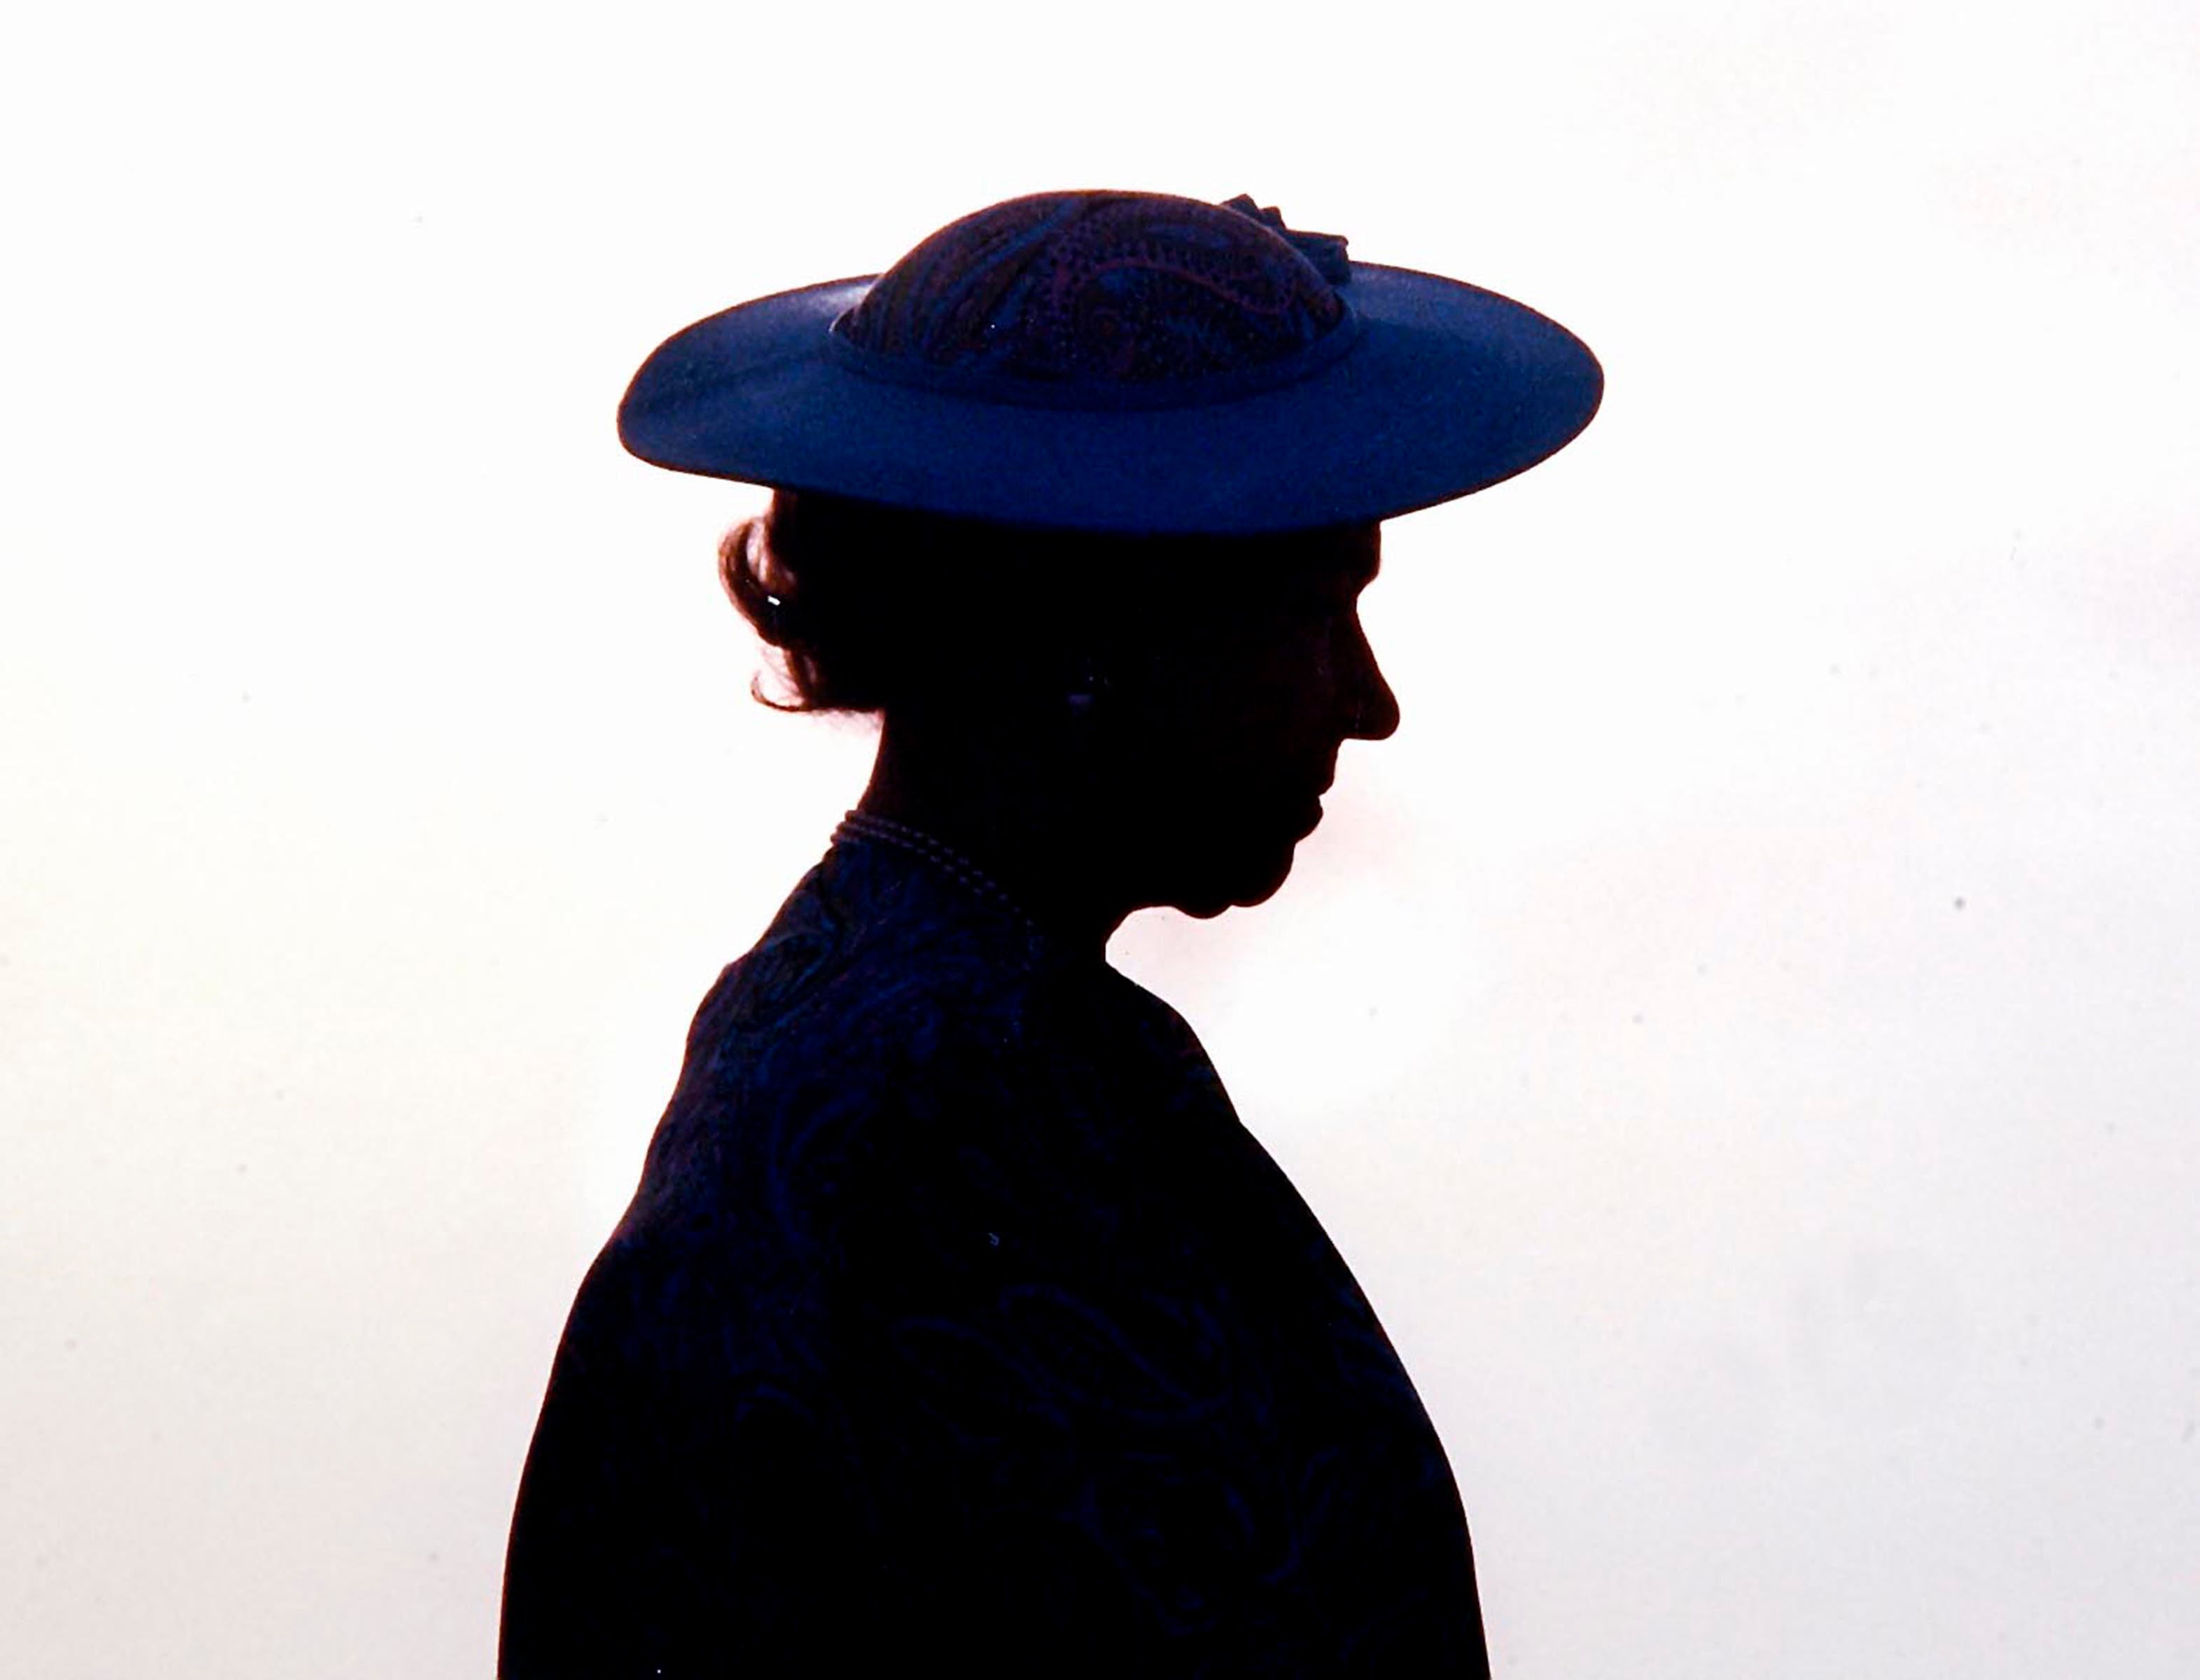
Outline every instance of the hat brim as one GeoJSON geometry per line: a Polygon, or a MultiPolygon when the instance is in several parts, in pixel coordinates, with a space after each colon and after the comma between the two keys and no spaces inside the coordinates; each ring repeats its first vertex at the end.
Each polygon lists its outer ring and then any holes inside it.
{"type": "Polygon", "coordinates": [[[1564,446],[1595,414],[1604,382],[1594,355],[1567,330],[1515,300],[1459,282],[1406,270],[1354,262],[1345,294],[1360,321],[1357,337],[1342,354],[1290,384],[1198,406],[1091,409],[1017,405],[872,377],[828,351],[829,327],[871,284],[871,277],[816,285],[742,304],[689,326],[659,347],[635,376],[619,410],[620,438],[630,452],[660,467],[798,491],[828,492],[895,506],[1017,524],[1119,533],[1249,534],[1378,521],[1472,493],[1518,474],[1564,446]]]}

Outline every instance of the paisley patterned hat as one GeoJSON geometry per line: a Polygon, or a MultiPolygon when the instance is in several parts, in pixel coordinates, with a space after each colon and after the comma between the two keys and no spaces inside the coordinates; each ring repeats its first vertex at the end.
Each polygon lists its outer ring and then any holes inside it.
{"type": "Polygon", "coordinates": [[[678,470],[1015,524],[1120,533],[1249,534],[1379,520],[1477,491],[1523,470],[1563,446],[1590,421],[1602,394],[1601,369],[1579,339],[1526,306],[1456,280],[1349,260],[1343,237],[1297,231],[1247,197],[1217,205],[1160,195],[1090,190],[1020,197],[965,216],[924,240],[883,275],[819,284],[739,305],[687,328],[660,346],[634,378],[618,415],[622,441],[641,459],[678,470]]]}

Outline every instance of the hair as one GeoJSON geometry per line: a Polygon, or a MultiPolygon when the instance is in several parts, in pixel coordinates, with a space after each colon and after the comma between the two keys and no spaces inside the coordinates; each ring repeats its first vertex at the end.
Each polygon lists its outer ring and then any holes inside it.
{"type": "Polygon", "coordinates": [[[1012,703],[1071,681],[1081,661],[1103,660],[1125,636],[1150,633],[1157,601],[1177,620],[1231,598],[1239,570],[1228,563],[1230,540],[1110,534],[1021,527],[893,508],[825,493],[779,490],[766,514],[736,525],[719,544],[720,577],[734,604],[777,656],[787,698],[767,695],[760,675],[751,691],[761,703],[787,712],[864,713],[1012,703]]]}
{"type": "Polygon", "coordinates": [[[1020,547],[1008,531],[825,494],[779,491],[766,515],[744,522],[726,534],[719,551],[721,580],[735,606],[777,655],[789,699],[773,699],[757,680],[751,691],[763,703],[786,711],[866,713],[906,706],[968,675],[1010,633],[1007,610],[1017,571],[1037,575],[1044,563],[1027,552],[1021,568],[1011,564],[1020,547]]]}

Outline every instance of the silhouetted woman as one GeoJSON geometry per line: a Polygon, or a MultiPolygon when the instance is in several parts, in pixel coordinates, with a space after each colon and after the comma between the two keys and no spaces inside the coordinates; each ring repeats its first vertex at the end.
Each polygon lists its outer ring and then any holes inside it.
{"type": "Polygon", "coordinates": [[[879,713],[881,738],[871,784],[765,935],[705,1000],[634,1203],[582,1286],[558,1356],[521,1490],[508,1558],[501,1670],[506,1679],[951,1671],[968,1676],[1485,1675],[1468,1532],[1444,1452],[1376,1317],[1313,1215],[1235,1116],[1199,1043],[1177,1014],[1106,965],[1109,935],[1142,906],[1209,915],[1272,895],[1319,815],[1343,741],[1388,736],[1399,715],[1355,616],[1386,517],[1494,483],[1560,447],[1594,413],[1601,376],[1577,340],[1525,307],[1453,281],[1347,260],[1342,239],[1287,230],[1274,213],[1147,195],[1078,192],[1011,201],[950,225],[880,277],[783,293],[715,316],[668,341],[638,374],[621,414],[627,446],[658,464],[780,487],[768,516],[730,535],[720,557],[733,598],[781,656],[798,709],[879,713]]]}

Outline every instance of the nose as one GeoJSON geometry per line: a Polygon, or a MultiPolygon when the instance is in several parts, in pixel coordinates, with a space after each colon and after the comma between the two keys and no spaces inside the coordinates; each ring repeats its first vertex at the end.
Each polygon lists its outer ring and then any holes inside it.
{"type": "Polygon", "coordinates": [[[1395,734],[1401,720],[1400,708],[1393,692],[1381,672],[1366,639],[1355,622],[1351,637],[1352,651],[1347,665],[1351,680],[1348,693],[1349,738],[1379,741],[1395,734]]]}

